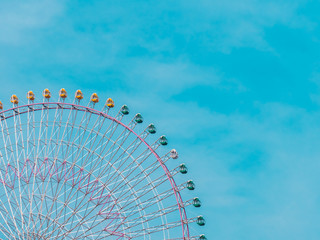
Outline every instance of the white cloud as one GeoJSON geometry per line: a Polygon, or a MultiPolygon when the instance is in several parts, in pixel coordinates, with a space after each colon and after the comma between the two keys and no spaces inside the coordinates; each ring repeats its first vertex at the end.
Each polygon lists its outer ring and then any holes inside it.
{"type": "Polygon", "coordinates": [[[47,0],[45,1],[34,1],[22,2],[18,1],[2,2],[0,4],[0,41],[3,44],[14,45],[23,44],[28,44],[30,39],[34,37],[30,33],[39,29],[42,29],[50,27],[52,19],[63,12],[63,7],[62,2],[47,0]]]}
{"type": "Polygon", "coordinates": [[[185,9],[183,21],[176,23],[179,24],[178,31],[182,31],[186,36],[197,35],[205,35],[207,40],[200,43],[206,45],[210,50],[228,52],[233,48],[244,47],[249,47],[261,50],[273,51],[272,47],[265,39],[265,30],[276,25],[283,25],[292,28],[301,28],[312,29],[316,25],[302,15],[298,13],[299,8],[304,5],[307,1],[260,1],[252,0],[238,1],[234,0],[228,1],[217,1],[203,0],[196,3],[183,1],[180,6],[185,9]]]}

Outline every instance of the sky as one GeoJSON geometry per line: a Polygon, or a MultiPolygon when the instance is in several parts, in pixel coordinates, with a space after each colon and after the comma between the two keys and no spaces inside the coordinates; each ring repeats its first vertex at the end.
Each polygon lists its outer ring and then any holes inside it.
{"type": "Polygon", "coordinates": [[[114,98],[117,108],[126,103],[133,112],[141,112],[147,122],[154,122],[160,132],[168,137],[171,146],[177,149],[180,157],[176,164],[185,162],[189,169],[188,177],[196,182],[196,190],[189,194],[200,197],[204,206],[200,209],[190,209],[187,216],[192,217],[202,214],[208,223],[203,228],[192,224],[193,231],[206,234],[208,239],[235,240],[320,239],[319,145],[320,141],[320,30],[319,1],[293,0],[233,0],[119,1],[0,1],[0,99],[8,109],[10,95],[16,93],[24,102],[26,91],[33,90],[39,97],[44,88],[49,88],[54,96],[62,86],[70,93],[81,88],[88,99],[92,92],[97,92],[101,99],[114,98]]]}

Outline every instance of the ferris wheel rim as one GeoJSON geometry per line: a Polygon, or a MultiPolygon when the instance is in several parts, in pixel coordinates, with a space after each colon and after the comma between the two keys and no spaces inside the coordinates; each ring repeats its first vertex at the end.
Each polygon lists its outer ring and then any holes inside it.
{"type": "MultiPolygon", "coordinates": [[[[58,106],[59,108],[72,110],[83,111],[87,111],[93,114],[102,116],[120,125],[134,134],[142,143],[146,145],[146,146],[156,158],[159,163],[167,176],[167,177],[174,192],[178,207],[181,220],[181,224],[183,236],[183,240],[186,237],[190,238],[189,231],[188,220],[186,212],[182,198],[180,193],[177,189],[176,181],[170,176],[170,172],[166,165],[162,161],[160,157],[144,139],[132,129],[128,126],[120,121],[104,112],[90,107],[72,103],[62,102],[41,102],[39,103],[30,103],[23,105],[18,105],[14,107],[1,111],[0,112],[0,120],[2,121],[18,115],[28,113],[28,110],[21,112],[15,111],[21,108],[28,108],[34,106],[44,106],[48,109],[58,109],[55,107],[49,107],[46,105],[58,106]],[[11,111],[15,113],[4,117],[3,114],[11,111]],[[60,106],[68,106],[71,108],[64,108],[60,106]]],[[[34,108],[33,111],[39,111],[43,110],[43,108],[34,108]]]]}

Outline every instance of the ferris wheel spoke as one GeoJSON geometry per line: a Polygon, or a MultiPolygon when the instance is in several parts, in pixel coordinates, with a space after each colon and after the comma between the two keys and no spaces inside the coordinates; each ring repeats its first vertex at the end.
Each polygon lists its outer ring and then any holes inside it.
{"type": "MultiPolygon", "coordinates": [[[[60,209],[60,213],[61,213],[61,210],[66,207],[67,207],[72,203],[68,202],[68,203],[65,202],[64,206],[60,209]]],[[[73,209],[71,216],[67,219],[70,220],[71,217],[76,214],[75,210],[77,209],[73,209]]],[[[71,224],[72,226],[72,221],[71,223],[69,222],[68,224],[68,221],[66,221],[62,223],[62,225],[71,224]]],[[[59,214],[56,216],[56,219],[58,219],[62,217],[61,214],[59,214]]],[[[58,236],[60,231],[60,229],[57,234],[58,236]]],[[[46,230],[45,231],[46,233],[46,230]]],[[[50,237],[50,234],[49,235],[50,237]]]]}
{"type": "MultiPolygon", "coordinates": [[[[94,131],[92,128],[86,139],[84,143],[78,143],[77,145],[81,147],[77,148],[77,152],[76,153],[72,152],[72,154],[68,154],[70,155],[64,159],[67,160],[71,157],[70,156],[72,157],[79,162],[79,159],[85,159],[81,162],[86,162],[86,160],[88,157],[90,153],[94,151],[92,142],[96,139],[98,135],[94,135],[92,138],[92,134],[94,131]],[[84,149],[89,153],[85,156],[81,156],[80,158],[80,154],[82,154],[84,149]],[[89,145],[89,148],[86,147],[86,145],[89,145]],[[76,155],[75,157],[73,156],[76,155]]],[[[69,146],[73,147],[75,144],[75,139],[71,144],[67,143],[65,143],[69,146]]],[[[97,122],[98,122],[98,118],[95,123],[93,128],[95,127],[97,122]]],[[[83,167],[84,165],[84,163],[80,163],[82,164],[83,167]]],[[[85,133],[86,131],[86,127],[84,131],[85,133]]],[[[102,126],[101,124],[100,129],[102,126]]],[[[72,162],[74,162],[73,160],[72,162]]],[[[103,125],[103,122],[102,123],[103,125]]]]}
{"type": "MultiPolygon", "coordinates": [[[[62,189],[57,187],[54,189],[52,189],[52,196],[54,196],[54,198],[51,205],[48,210],[46,216],[45,214],[45,218],[53,218],[50,216],[54,215],[57,216],[57,210],[58,212],[57,206],[58,196],[61,190],[62,189]]],[[[52,225],[56,223],[54,222],[49,222],[51,223],[48,223],[45,229],[49,230],[47,229],[52,225]]],[[[43,227],[44,223],[45,222],[41,223],[39,229],[41,229],[43,227]]],[[[59,187],[60,182],[58,182],[57,184],[59,187]]],[[[56,216],[55,219],[57,218],[56,216]]],[[[45,230],[44,233],[46,232],[45,230]]]]}
{"type": "MultiPolygon", "coordinates": [[[[169,190],[162,192],[164,193],[159,193],[159,197],[157,198],[155,198],[153,197],[142,201],[141,204],[142,208],[146,208],[158,203],[158,201],[162,201],[174,195],[174,194],[169,188],[169,190]]],[[[124,204],[121,210],[125,210],[129,212],[128,215],[136,211],[136,206],[134,205],[132,206],[130,205],[135,202],[131,201],[126,201],[126,200],[123,202],[124,204]]],[[[139,197],[140,198],[144,197],[147,193],[146,191],[144,194],[140,194],[139,197]]]]}
{"type": "MultiPolygon", "coordinates": [[[[176,205],[171,205],[171,206],[152,212],[150,212],[146,215],[144,217],[145,220],[143,221],[151,221],[156,219],[162,216],[167,215],[179,210],[179,207],[176,205]]],[[[137,218],[130,219],[130,220],[128,223],[128,228],[131,228],[136,226],[139,225],[142,220],[142,218],[140,217],[135,217],[137,218]]],[[[134,216],[132,215],[127,215],[128,218],[134,216]]],[[[178,224],[177,226],[179,226],[178,224]]]]}
{"type": "MultiPolygon", "coordinates": [[[[100,221],[96,221],[96,218],[100,217],[99,216],[99,215],[95,216],[94,216],[90,218],[85,218],[86,222],[90,221],[93,218],[95,218],[95,220],[91,221],[92,223],[89,229],[87,230],[91,229],[94,229],[99,225],[106,222],[108,218],[106,217],[100,221]]],[[[78,225],[81,225],[84,221],[83,222],[84,217],[81,221],[81,223],[80,221],[76,227],[75,225],[75,229],[78,225]]],[[[85,232],[84,233],[76,237],[78,238],[82,236],[85,232]]],[[[91,211],[92,212],[98,205],[94,207],[91,211]]],[[[117,218],[118,217],[114,217],[111,222],[117,218]]],[[[119,214],[117,213],[113,213],[118,216],[119,214]]],[[[100,216],[103,216],[102,213],[100,216]]],[[[108,225],[111,223],[106,224],[108,225]]],[[[92,234],[93,233],[89,234],[92,235],[92,234]]]]}
{"type": "MultiPolygon", "coordinates": [[[[47,238],[51,238],[52,234],[56,232],[56,237],[52,237],[55,239],[58,238],[60,233],[62,229],[63,228],[56,228],[53,226],[52,228],[53,230],[44,236],[47,238]]],[[[64,231],[63,235],[64,234],[68,232],[72,231],[71,227],[72,227],[72,223],[68,222],[63,222],[58,224],[61,224],[59,225],[66,227],[67,225],[69,229],[70,230],[64,231]],[[69,224],[70,226],[68,226],[69,224]]],[[[82,229],[86,228],[87,230],[88,226],[83,225],[85,226],[81,226],[82,229]]],[[[80,217],[79,214],[76,214],[76,218],[79,218],[80,217]]],[[[70,208],[70,211],[73,212],[74,212],[74,209],[70,208]]],[[[56,222],[59,222],[59,218],[56,218],[56,222]]],[[[88,225],[88,223],[85,224],[88,225]]]]}
{"type": "MultiPolygon", "coordinates": [[[[99,216],[93,216],[93,217],[86,219],[85,224],[90,224],[90,226],[87,226],[86,229],[83,229],[83,227],[84,223],[79,224],[74,227],[70,230],[59,236],[58,234],[57,237],[62,237],[64,238],[70,235],[70,234],[74,235],[75,239],[82,237],[85,234],[87,234],[86,237],[93,237],[94,233],[92,233],[92,230],[103,223],[104,222],[104,218],[99,221],[98,221],[95,219],[99,216]],[[82,229],[81,231],[79,230],[82,229]],[[90,232],[89,234],[87,233],[90,232]]],[[[79,222],[82,220],[78,219],[78,223],[79,222]]]]}
{"type": "MultiPolygon", "coordinates": [[[[56,219],[49,218],[48,216],[43,216],[45,215],[40,214],[40,218],[42,218],[50,222],[56,222],[54,223],[58,225],[56,226],[60,226],[58,227],[66,230],[64,231],[68,230],[65,228],[67,227],[62,225],[57,221],[56,220],[56,219]]],[[[36,231],[38,232],[33,232],[33,234],[37,236],[40,240],[42,236],[41,237],[41,232],[43,231],[36,231]]],[[[48,239],[50,238],[46,238],[44,239],[48,239]]]]}
{"type": "MultiPolygon", "coordinates": [[[[7,225],[9,224],[6,225],[9,227],[9,231],[5,226],[4,228],[4,225],[0,223],[0,231],[8,240],[10,235],[11,239],[16,239],[16,237],[14,233],[13,235],[11,228],[7,225]]],[[[11,227],[14,228],[14,225],[11,227]]]]}
{"type": "MultiPolygon", "coordinates": [[[[90,214],[97,208],[101,208],[100,205],[104,203],[97,201],[95,205],[96,206],[91,207],[91,208],[88,213],[88,209],[87,207],[82,217],[74,227],[75,228],[81,225],[85,222],[87,222],[94,218],[95,219],[92,223],[90,227],[90,229],[97,227],[101,223],[106,221],[106,219],[101,219],[101,221],[98,221],[96,220],[98,217],[101,218],[103,217],[104,213],[99,210],[99,214],[95,216],[91,216],[90,218],[90,214]]],[[[84,204],[84,205],[89,203],[90,200],[90,202],[94,201],[90,199],[89,201],[84,204]]],[[[84,206],[80,206],[81,209],[84,206]]],[[[117,208],[114,204],[113,207],[115,207],[117,208]]],[[[105,202],[104,204],[106,204],[105,202]]]]}
{"type": "Polygon", "coordinates": [[[35,204],[36,208],[36,212],[38,212],[36,219],[32,218],[29,218],[34,222],[34,226],[32,231],[37,231],[37,229],[35,229],[37,218],[42,214],[40,214],[42,206],[42,200],[41,198],[38,202],[33,200],[37,197],[34,195],[35,191],[39,191],[40,187],[42,186],[41,181],[39,183],[37,180],[38,173],[38,169],[40,169],[41,165],[41,160],[45,158],[43,154],[43,148],[41,140],[43,135],[46,130],[46,124],[42,124],[46,121],[46,116],[48,112],[46,111],[47,107],[44,103],[41,108],[39,126],[36,125],[35,118],[35,111],[32,111],[32,118],[33,122],[32,122],[34,130],[33,133],[33,145],[32,143],[34,150],[33,149],[34,167],[34,171],[32,181],[32,189],[31,200],[30,209],[34,208],[32,207],[33,203],[35,204]]]}
{"type": "MultiPolygon", "coordinates": [[[[127,164],[126,168],[122,170],[125,174],[126,170],[128,172],[125,176],[125,178],[128,178],[129,175],[132,174],[133,170],[137,169],[140,165],[141,167],[141,163],[138,163],[134,161],[132,161],[132,163],[127,164]]],[[[120,185],[123,182],[118,182],[120,183],[119,184],[115,185],[112,190],[113,191],[115,189],[121,190],[120,185]]],[[[116,179],[112,179],[112,181],[116,183],[117,182],[116,179]]],[[[140,155],[143,156],[145,152],[140,155]]],[[[143,171],[140,172],[143,173],[143,171]]],[[[138,176],[133,176],[136,177],[138,176]]]]}
{"type": "MultiPolygon", "coordinates": [[[[9,210],[5,207],[7,205],[1,200],[0,199],[1,204],[0,209],[1,210],[0,215],[4,222],[7,227],[8,228],[4,227],[1,223],[2,229],[6,229],[4,231],[8,232],[12,237],[12,235],[14,236],[12,229],[15,229],[16,227],[16,223],[14,217],[11,217],[9,210]]],[[[7,196],[7,192],[5,195],[7,196]]]]}
{"type": "MultiPolygon", "coordinates": [[[[122,146],[132,132],[127,129],[124,129],[119,135],[116,140],[115,140],[110,148],[113,148],[117,145],[119,146],[114,150],[115,149],[113,149],[112,154],[109,159],[109,162],[113,162],[112,161],[114,157],[122,147],[122,146]],[[121,141],[120,142],[120,143],[117,142],[121,141]]],[[[132,120],[129,124],[130,124],[134,121],[132,120]]],[[[108,150],[107,152],[109,152],[108,150]]]]}
{"type": "MultiPolygon", "coordinates": [[[[4,185],[4,189],[6,193],[7,197],[7,201],[8,201],[11,212],[13,214],[12,208],[12,204],[10,196],[11,196],[13,192],[14,195],[15,203],[18,209],[21,210],[16,196],[15,191],[12,191],[14,187],[16,177],[16,173],[11,174],[14,176],[10,176],[10,171],[8,171],[10,164],[14,165],[15,167],[17,163],[18,165],[18,160],[15,159],[14,152],[11,142],[10,136],[7,123],[5,119],[1,122],[1,129],[3,138],[3,142],[6,155],[7,156],[9,156],[7,164],[6,173],[6,175],[4,179],[2,175],[1,177],[3,179],[4,185]],[[9,185],[11,190],[9,194],[8,194],[7,190],[7,186],[6,181],[10,181],[9,185]],[[13,177],[13,179],[10,178],[13,177]]],[[[22,226],[17,222],[18,220],[15,216],[14,214],[13,217],[16,229],[19,235],[23,235],[21,233],[21,228],[22,226]]],[[[22,217],[22,213],[20,210],[21,214],[21,219],[22,217]]]]}
{"type": "MultiPolygon", "coordinates": [[[[93,170],[91,171],[95,171],[95,170],[99,163],[100,163],[104,160],[105,160],[106,155],[102,158],[99,156],[98,164],[95,163],[95,161],[90,161],[88,164],[88,160],[90,160],[90,155],[92,158],[92,152],[93,154],[96,150],[98,146],[95,146],[94,150],[91,145],[89,152],[89,153],[85,160],[83,164],[86,167],[90,167],[88,168],[93,170]],[[95,164],[93,167],[92,164],[95,164]]],[[[110,156],[110,160],[107,162],[111,162],[109,163],[113,162],[111,161],[112,159],[116,154],[122,147],[123,142],[127,139],[130,133],[130,131],[127,135],[123,136],[122,135],[126,133],[124,132],[122,132],[118,137],[116,141],[114,141],[112,145],[114,146],[116,145],[118,140],[121,139],[122,139],[120,144],[118,144],[118,148],[116,149],[111,150],[113,151],[108,151],[106,152],[110,152],[111,158],[110,156]]],[[[110,139],[106,140],[109,142],[110,142],[110,139]]]]}
{"type": "MultiPolygon", "coordinates": [[[[90,150],[87,152],[91,153],[86,156],[86,160],[83,162],[87,163],[90,158],[90,156],[100,148],[101,150],[101,146],[104,146],[104,149],[103,149],[99,152],[103,152],[106,146],[107,146],[109,141],[110,141],[110,137],[108,137],[106,142],[101,144],[102,141],[105,137],[107,133],[111,133],[109,134],[112,135],[115,129],[114,128],[112,132],[112,127],[110,128],[110,126],[109,126],[107,130],[103,135],[99,141],[95,148],[90,147],[90,150]]],[[[97,136],[101,135],[99,133],[93,130],[90,131],[93,131],[97,136]]],[[[99,162],[100,164],[102,159],[100,156],[99,158],[99,162]]],[[[91,162],[96,162],[94,158],[91,162]]],[[[91,139],[88,143],[92,143],[91,139]]],[[[97,154],[98,157],[101,154],[97,154]]],[[[84,145],[83,148],[86,148],[84,145]]],[[[112,152],[111,150],[110,155],[112,152]]],[[[95,168],[94,166],[93,168],[95,168]]],[[[112,126],[112,123],[111,125],[112,126]]]]}
{"type": "MultiPolygon", "coordinates": [[[[77,196],[76,199],[72,200],[71,198],[70,201],[67,203],[70,204],[73,202],[77,202],[79,199],[80,198],[81,198],[81,202],[77,204],[77,208],[78,208],[80,203],[84,200],[84,198],[80,196],[77,196]]],[[[73,184],[72,188],[74,189],[75,186],[73,184]]],[[[89,200],[86,200],[88,201],[83,204],[87,204],[89,200]]],[[[78,191],[79,192],[74,192],[76,193],[80,192],[78,191]]]]}
{"type": "MultiPolygon", "coordinates": [[[[73,114],[73,110],[69,111],[67,123],[65,124],[64,125],[63,134],[62,132],[62,137],[60,138],[61,127],[63,122],[62,121],[63,108],[60,108],[59,105],[57,110],[61,114],[55,115],[59,117],[58,118],[57,120],[55,116],[55,118],[54,123],[58,122],[58,126],[57,131],[54,132],[54,128],[53,127],[49,141],[49,142],[52,148],[52,158],[54,159],[53,166],[52,164],[53,168],[56,166],[56,162],[57,158],[61,145],[61,141],[59,141],[59,140],[64,138],[67,128],[70,117],[73,117],[73,121],[75,121],[77,113],[78,113],[76,110],[75,115],[76,116],[71,115],[73,114]],[[56,139],[56,142],[53,147],[52,147],[52,143],[51,145],[53,139],[56,139]]],[[[45,193],[46,191],[52,175],[49,175],[45,189],[45,193]]],[[[50,214],[51,209],[54,207],[54,200],[53,203],[51,207],[50,206],[50,211],[47,212],[47,215],[50,214]]],[[[40,229],[42,227],[43,223],[40,225],[40,229]]]]}
{"type": "MultiPolygon", "coordinates": [[[[101,115],[99,115],[97,119],[89,133],[85,142],[83,145],[81,150],[83,150],[83,148],[87,148],[88,150],[89,148],[88,153],[83,162],[83,167],[90,159],[90,158],[94,152],[98,149],[99,144],[101,140],[101,138],[98,144],[95,144],[95,143],[98,138],[100,134],[99,133],[105,121],[105,118],[101,118],[101,115]],[[91,137],[93,133],[94,136],[92,137],[90,139],[90,135],[91,137]],[[97,130],[93,129],[95,128],[98,127],[98,129],[97,130]],[[86,146],[86,145],[89,145],[88,149],[86,146]]],[[[92,160],[91,163],[92,165],[92,160]]]]}
{"type": "MultiPolygon", "coordinates": [[[[82,118],[81,123],[82,123],[85,118],[85,116],[86,112],[85,112],[82,118]]],[[[62,142],[63,141],[59,142],[62,143],[62,142]]],[[[69,194],[69,196],[68,199],[70,196],[69,194]]],[[[67,127],[67,124],[66,125],[67,127]]],[[[81,127],[81,124],[80,125],[81,127]]],[[[79,127],[79,129],[80,129],[80,128],[79,127]]],[[[75,141],[75,140],[74,139],[74,141],[75,141]]],[[[60,143],[60,145],[61,145],[61,144],[60,143]]],[[[72,144],[71,143],[71,145],[72,145],[72,144]]]]}
{"type": "MultiPolygon", "coordinates": [[[[123,152],[118,158],[119,159],[120,158],[119,162],[121,162],[119,165],[119,168],[128,160],[133,153],[137,150],[141,143],[142,142],[137,140],[139,139],[137,137],[128,147],[125,151],[124,149],[123,152]],[[123,161],[121,161],[121,157],[121,156],[126,153],[127,153],[127,157],[123,158],[122,159],[126,159],[123,161]],[[130,149],[131,147],[131,151],[129,152],[126,151],[130,149]]],[[[112,174],[111,171],[114,167],[114,165],[109,163],[107,160],[107,163],[105,167],[101,168],[97,167],[99,165],[94,166],[93,169],[97,169],[99,177],[108,176],[109,179],[106,179],[106,181],[113,181],[119,175],[115,174],[118,172],[114,170],[112,174]]],[[[98,163],[100,163],[104,160],[106,156],[110,154],[108,150],[105,155],[99,159],[98,163]]],[[[127,167],[129,167],[134,162],[130,163],[129,163],[127,167]]],[[[97,162],[95,158],[93,162],[97,162]]],[[[127,169],[125,168],[123,171],[124,171],[127,169]]]]}
{"type": "MultiPolygon", "coordinates": [[[[28,107],[28,116],[27,114],[28,122],[28,126],[29,132],[27,138],[27,158],[33,159],[33,161],[36,161],[36,134],[35,117],[34,108],[29,109],[28,107]]],[[[33,201],[34,195],[33,197],[34,190],[34,186],[35,182],[33,177],[33,182],[32,179],[32,174],[30,173],[31,175],[29,181],[30,179],[30,188],[28,188],[29,194],[30,203],[29,214],[28,226],[27,226],[29,233],[31,232],[30,228],[31,222],[33,227],[34,227],[33,217],[32,214],[33,201]]],[[[33,172],[34,168],[33,169],[29,172],[33,172]]]]}
{"type": "MultiPolygon", "coordinates": [[[[80,200],[80,203],[78,203],[79,199],[79,191],[77,191],[76,194],[75,199],[76,197],[75,203],[74,203],[76,207],[74,208],[73,212],[69,218],[63,222],[63,224],[67,223],[70,224],[70,230],[71,232],[74,228],[72,226],[74,222],[75,217],[79,222],[79,218],[80,218],[82,217],[77,215],[79,215],[78,208],[77,210],[78,207],[84,199],[83,196],[80,200]]],[[[58,237],[60,233],[60,229],[57,234],[58,237]]],[[[86,226],[88,223],[88,221],[86,221],[86,226]]],[[[73,201],[70,201],[70,205],[71,203],[73,201]]]]}
{"type": "MultiPolygon", "coordinates": [[[[92,150],[87,149],[88,153],[89,152],[92,150]]],[[[86,149],[84,146],[83,149],[86,149]]],[[[73,143],[73,145],[74,145],[74,144],[73,143]]],[[[71,153],[71,155],[72,155],[72,154],[71,153]]]]}
{"type": "MultiPolygon", "coordinates": [[[[134,189],[134,188],[128,180],[122,175],[120,171],[118,171],[118,174],[121,175],[123,182],[125,182],[127,185],[130,192],[130,195],[134,197],[134,201],[138,202],[137,203],[137,205],[136,205],[139,210],[140,216],[142,216],[142,218],[145,214],[143,210],[141,209],[140,205],[141,201],[140,203],[137,193],[134,189]]],[[[117,196],[117,205],[118,203],[120,207],[123,208],[121,202],[120,204],[119,199],[117,196]]],[[[110,212],[108,207],[103,210],[105,212],[110,212]]],[[[128,217],[124,217],[125,220],[128,217]]],[[[112,192],[112,190],[110,190],[111,194],[112,192]]],[[[116,195],[116,193],[112,193],[114,194],[116,195]]]]}
{"type": "MultiPolygon", "coordinates": [[[[110,172],[112,170],[111,166],[112,166],[117,162],[119,166],[119,168],[125,164],[125,163],[136,150],[137,150],[141,143],[142,142],[137,139],[139,138],[135,138],[125,150],[122,147],[122,145],[119,145],[118,149],[122,148],[123,151],[122,152],[117,158],[113,160],[113,157],[110,157],[109,161],[106,161],[112,163],[108,165],[110,166],[109,169],[107,164],[105,168],[98,168],[98,170],[102,170],[99,172],[99,176],[106,174],[108,176],[112,179],[112,177],[116,177],[115,172],[114,173],[112,176],[110,172]],[[122,157],[126,155],[128,155],[126,157],[122,157]],[[130,150],[130,152],[127,151],[130,150]],[[121,160],[124,159],[123,161],[121,160]]],[[[99,163],[104,160],[110,153],[113,153],[113,151],[112,151],[109,153],[109,151],[106,152],[109,154],[106,154],[101,158],[99,159],[99,163]]]]}
{"type": "MultiPolygon", "coordinates": [[[[29,181],[30,178],[31,180],[31,175],[29,178],[28,173],[28,167],[25,166],[29,165],[30,167],[30,161],[27,156],[28,156],[28,143],[27,145],[27,149],[26,151],[27,153],[24,154],[24,164],[21,173],[22,177],[23,175],[26,177],[24,178],[23,176],[22,178],[25,182],[29,181]],[[26,172],[27,175],[25,175],[26,172]]],[[[31,173],[32,171],[35,175],[38,171],[41,172],[41,169],[42,165],[38,164],[41,166],[37,167],[36,162],[35,163],[31,168],[31,173]]],[[[41,133],[43,119],[44,115],[43,112],[43,108],[41,112],[41,117],[39,135],[39,140],[43,137],[43,133],[41,133]]],[[[26,185],[21,193],[21,195],[24,195],[25,191],[28,197],[31,195],[30,192],[29,184],[26,184],[26,185]]],[[[39,158],[44,159],[44,156],[42,150],[43,150],[42,144],[39,144],[43,142],[39,141],[38,144],[40,150],[39,152],[43,154],[40,155],[43,155],[41,157],[39,156],[40,154],[38,154],[37,159],[39,158]]],[[[30,202],[30,199],[27,200],[24,208],[24,212],[27,209],[30,202]]],[[[29,222],[27,225],[26,233],[28,236],[29,230],[30,232],[29,226],[29,222]]],[[[19,119],[20,125],[21,127],[21,118],[19,114],[19,119]]],[[[35,142],[33,143],[34,147],[36,145],[35,142]]],[[[26,222],[28,222],[28,219],[26,219],[26,222]]]]}
{"type": "MultiPolygon", "coordinates": [[[[34,128],[32,126],[32,119],[31,119],[33,115],[30,114],[30,110],[33,108],[28,107],[27,112],[26,118],[27,118],[26,140],[26,157],[29,158],[33,149],[31,146],[31,138],[33,135],[34,128]]],[[[32,201],[31,200],[31,191],[30,184],[27,184],[27,189],[28,193],[27,195],[29,202],[30,207],[28,211],[29,212],[27,230],[28,228],[28,235],[30,232],[30,225],[32,221],[31,220],[31,213],[30,213],[32,201]]],[[[25,170],[26,181],[29,183],[29,177],[31,170],[30,172],[28,166],[25,170]]],[[[25,163],[28,164],[28,163],[29,162],[25,163]]],[[[28,208],[29,207],[25,208],[28,209],[28,208]]]]}
{"type": "MultiPolygon", "coordinates": [[[[156,232],[163,231],[163,228],[169,229],[179,227],[181,226],[181,222],[179,221],[175,221],[177,222],[173,222],[150,227],[150,228],[144,230],[146,231],[148,235],[156,232]]],[[[141,237],[142,236],[146,234],[140,230],[135,230],[137,231],[132,232],[133,238],[141,237]]]]}
{"type": "MultiPolygon", "coordinates": [[[[56,219],[58,216],[58,218],[60,217],[62,213],[64,208],[67,206],[68,206],[69,203],[71,198],[76,194],[76,192],[72,194],[72,191],[70,191],[68,196],[65,201],[64,205],[59,211],[59,213],[58,213],[56,208],[56,219]]],[[[59,190],[59,192],[55,194],[55,196],[59,196],[60,190],[61,192],[62,186],[59,190]]],[[[65,183],[65,181],[62,181],[62,183],[65,183]]],[[[47,228],[51,225],[49,224],[47,228]]]]}

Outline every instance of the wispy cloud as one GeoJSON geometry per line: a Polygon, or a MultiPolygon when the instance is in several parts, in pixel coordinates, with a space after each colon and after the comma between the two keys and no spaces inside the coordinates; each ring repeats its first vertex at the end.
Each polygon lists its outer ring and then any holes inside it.
{"type": "Polygon", "coordinates": [[[63,11],[63,4],[53,1],[47,0],[42,2],[32,1],[27,3],[18,1],[2,2],[0,4],[0,42],[3,44],[16,46],[19,45],[23,45],[25,46],[30,43],[39,29],[45,31],[46,28],[50,27],[54,18],[60,15],[63,11]]]}

